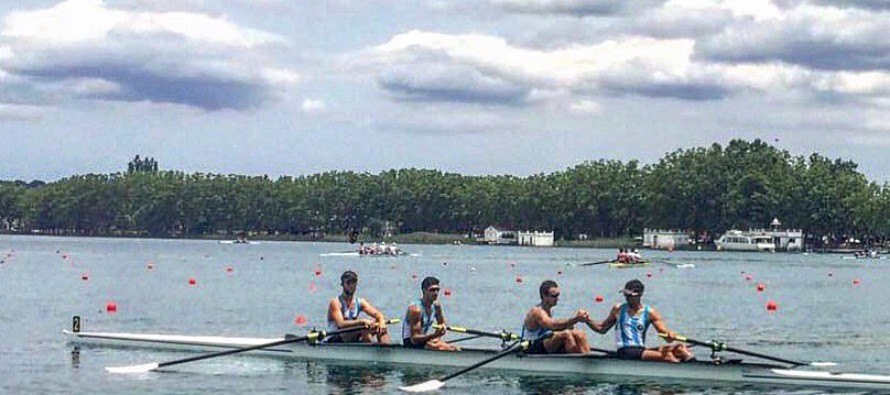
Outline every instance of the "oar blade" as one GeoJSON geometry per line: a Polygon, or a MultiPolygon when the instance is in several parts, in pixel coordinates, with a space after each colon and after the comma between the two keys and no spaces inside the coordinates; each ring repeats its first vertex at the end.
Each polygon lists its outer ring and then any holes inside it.
{"type": "Polygon", "coordinates": [[[145,364],[135,365],[115,367],[106,367],[105,370],[110,373],[121,374],[132,374],[145,373],[159,368],[159,363],[147,363],[145,364]]]}
{"type": "Polygon", "coordinates": [[[420,393],[434,391],[439,389],[446,384],[445,382],[437,380],[431,380],[418,384],[409,386],[405,386],[399,387],[400,390],[405,392],[412,393],[420,393]]]}
{"type": "Polygon", "coordinates": [[[838,364],[834,362],[811,362],[810,361],[809,366],[820,367],[830,367],[837,366],[838,364]]]}

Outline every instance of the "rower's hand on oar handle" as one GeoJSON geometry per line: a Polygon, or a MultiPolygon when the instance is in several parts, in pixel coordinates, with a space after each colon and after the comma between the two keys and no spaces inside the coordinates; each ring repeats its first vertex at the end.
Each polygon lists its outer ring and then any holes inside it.
{"type": "Polygon", "coordinates": [[[672,331],[668,331],[664,333],[659,333],[659,336],[665,339],[666,342],[670,343],[676,340],[678,341],[685,342],[686,338],[672,331]]]}

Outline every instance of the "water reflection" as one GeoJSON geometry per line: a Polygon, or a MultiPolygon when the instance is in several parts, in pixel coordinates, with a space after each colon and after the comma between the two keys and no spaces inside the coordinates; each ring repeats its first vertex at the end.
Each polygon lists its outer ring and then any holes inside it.
{"type": "Polygon", "coordinates": [[[80,362],[80,347],[76,345],[75,345],[72,350],[70,354],[72,367],[76,369],[79,368],[80,362]]]}
{"type": "MultiPolygon", "coordinates": [[[[321,362],[306,362],[301,364],[305,371],[306,376],[310,384],[324,384],[328,394],[342,395],[379,393],[387,386],[388,376],[392,376],[393,369],[376,365],[357,365],[329,364],[321,362]]],[[[287,369],[295,369],[296,365],[291,365],[287,369]]]]}

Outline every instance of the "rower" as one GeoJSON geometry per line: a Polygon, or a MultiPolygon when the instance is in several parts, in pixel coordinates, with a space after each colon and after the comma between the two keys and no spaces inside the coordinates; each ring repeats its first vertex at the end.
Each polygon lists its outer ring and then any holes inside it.
{"type": "Polygon", "coordinates": [[[536,354],[585,353],[591,352],[586,335],[583,331],[573,329],[574,324],[589,321],[589,313],[581,309],[577,310],[573,318],[557,319],[552,318],[552,308],[557,305],[561,293],[558,284],[552,280],[546,280],[540,285],[539,292],[541,302],[529,310],[523,322],[521,337],[525,340],[532,340],[527,353],[536,354]]]}
{"type": "Polygon", "coordinates": [[[442,306],[438,298],[440,289],[439,281],[436,277],[428,276],[421,283],[422,298],[410,303],[407,309],[402,330],[403,346],[411,348],[424,349],[440,351],[460,351],[459,347],[445,342],[442,338],[446,333],[446,324],[442,306]],[[434,316],[438,327],[430,334],[434,316]]]}
{"type": "Polygon", "coordinates": [[[627,302],[615,304],[611,310],[609,316],[600,323],[589,319],[586,323],[593,331],[604,334],[617,324],[615,332],[617,347],[617,355],[619,359],[674,362],[688,361],[694,359],[694,355],[681,343],[669,344],[653,348],[645,348],[645,336],[650,324],[670,342],[678,336],[667,328],[661,316],[653,307],[643,304],[641,299],[644,291],[644,284],[639,280],[635,279],[626,283],[621,293],[625,296],[627,302]]]}
{"type": "Polygon", "coordinates": [[[332,331],[360,326],[365,326],[365,330],[332,336],[324,340],[328,343],[355,342],[369,342],[389,343],[390,339],[387,330],[386,317],[366,299],[355,296],[358,279],[358,274],[348,269],[341,276],[342,293],[337,298],[333,298],[329,301],[328,314],[328,328],[332,331]],[[374,319],[359,318],[362,312],[374,319]]]}

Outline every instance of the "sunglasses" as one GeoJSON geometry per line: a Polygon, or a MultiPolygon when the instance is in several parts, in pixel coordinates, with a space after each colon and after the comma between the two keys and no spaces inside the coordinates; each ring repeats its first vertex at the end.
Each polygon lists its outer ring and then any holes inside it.
{"type": "Polygon", "coordinates": [[[438,287],[431,287],[426,289],[428,290],[426,291],[433,292],[439,292],[440,290],[440,288],[438,287]]]}
{"type": "Polygon", "coordinates": [[[549,297],[557,299],[559,298],[561,294],[559,293],[551,294],[553,293],[547,295],[549,296],[549,297]]]}

